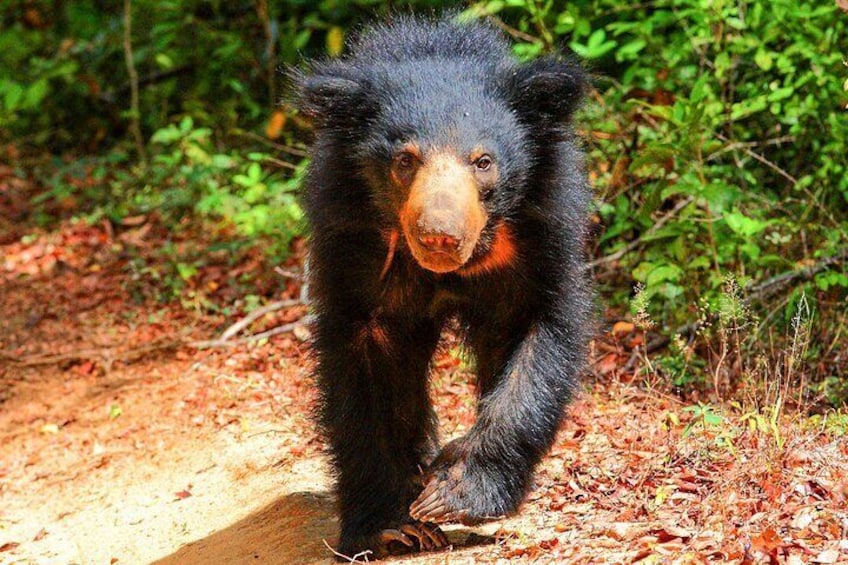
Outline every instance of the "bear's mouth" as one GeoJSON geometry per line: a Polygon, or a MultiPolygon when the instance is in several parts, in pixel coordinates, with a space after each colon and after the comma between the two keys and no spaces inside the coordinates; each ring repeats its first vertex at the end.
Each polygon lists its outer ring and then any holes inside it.
{"type": "Polygon", "coordinates": [[[442,224],[442,230],[436,230],[420,216],[413,226],[403,213],[401,223],[407,244],[415,260],[422,268],[438,273],[446,273],[456,271],[468,263],[475,251],[483,226],[474,226],[469,230],[467,225],[456,226],[452,227],[442,224]]]}
{"type": "Polygon", "coordinates": [[[468,257],[463,257],[459,252],[439,251],[440,250],[432,251],[423,249],[419,246],[411,243],[409,246],[413,256],[417,262],[422,268],[438,273],[446,273],[455,271],[467,263],[471,253],[467,253],[468,257]]]}
{"type": "Polygon", "coordinates": [[[415,259],[422,268],[438,273],[446,273],[453,272],[463,277],[471,277],[488,273],[506,268],[515,263],[518,257],[518,250],[516,237],[512,226],[507,222],[500,220],[489,230],[485,230],[488,236],[475,238],[475,243],[468,248],[466,257],[458,253],[435,251],[429,252],[411,244],[408,245],[415,259]]]}

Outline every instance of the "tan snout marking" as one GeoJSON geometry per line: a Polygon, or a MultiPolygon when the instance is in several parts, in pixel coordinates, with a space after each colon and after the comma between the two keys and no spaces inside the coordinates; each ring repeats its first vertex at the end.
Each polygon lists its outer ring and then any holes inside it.
{"type": "Polygon", "coordinates": [[[407,242],[413,255],[421,266],[435,272],[448,272],[456,270],[467,262],[488,219],[486,212],[480,201],[478,186],[470,167],[449,153],[438,153],[425,160],[416,173],[409,190],[409,195],[400,213],[400,222],[407,242]],[[456,245],[447,246],[438,250],[429,249],[421,243],[420,237],[434,236],[435,241],[449,242],[456,241],[456,245]]]}

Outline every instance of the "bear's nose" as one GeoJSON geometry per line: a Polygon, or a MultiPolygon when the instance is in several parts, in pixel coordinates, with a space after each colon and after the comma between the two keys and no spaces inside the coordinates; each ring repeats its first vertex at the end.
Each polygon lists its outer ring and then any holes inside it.
{"type": "Polygon", "coordinates": [[[460,239],[456,237],[442,233],[421,233],[418,238],[420,243],[431,252],[446,252],[451,253],[456,251],[460,244],[460,239]]]}

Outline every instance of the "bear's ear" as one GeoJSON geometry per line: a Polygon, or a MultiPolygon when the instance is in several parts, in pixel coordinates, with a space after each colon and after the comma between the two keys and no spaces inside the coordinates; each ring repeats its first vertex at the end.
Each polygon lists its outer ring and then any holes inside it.
{"type": "Polygon", "coordinates": [[[321,69],[309,75],[300,74],[294,76],[296,87],[296,104],[302,112],[313,119],[320,125],[331,123],[336,126],[349,125],[356,121],[358,116],[366,115],[368,104],[368,98],[366,88],[362,81],[340,74],[328,74],[326,69],[321,69]]]}
{"type": "Polygon", "coordinates": [[[507,93],[514,109],[519,115],[532,120],[544,118],[562,122],[566,121],[579,106],[588,87],[587,74],[575,60],[558,60],[552,57],[547,57],[524,64],[513,69],[506,81],[507,93]]]}

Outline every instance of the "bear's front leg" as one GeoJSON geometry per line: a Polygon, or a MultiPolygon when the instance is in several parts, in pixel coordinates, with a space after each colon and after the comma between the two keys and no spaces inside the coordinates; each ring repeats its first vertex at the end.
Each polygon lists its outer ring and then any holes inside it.
{"type": "Polygon", "coordinates": [[[496,353],[497,345],[486,351],[478,351],[482,387],[477,420],[467,435],[447,444],[428,470],[428,483],[410,508],[410,515],[417,520],[434,523],[457,522],[472,524],[510,514],[518,508],[531,484],[534,468],[553,443],[566,404],[575,389],[584,362],[585,338],[581,320],[572,322],[550,318],[531,324],[524,337],[504,355],[496,353]]]}
{"type": "Polygon", "coordinates": [[[315,349],[317,353],[320,419],[334,465],[341,531],[337,551],[348,558],[369,550],[371,558],[411,551],[438,549],[447,545],[447,540],[437,526],[424,524],[409,517],[408,506],[421,489],[420,468],[431,455],[435,440],[434,419],[427,390],[427,366],[439,336],[438,328],[425,321],[395,320],[374,316],[366,320],[354,320],[347,316],[332,314],[325,309],[319,312],[315,329],[315,349]]]}

